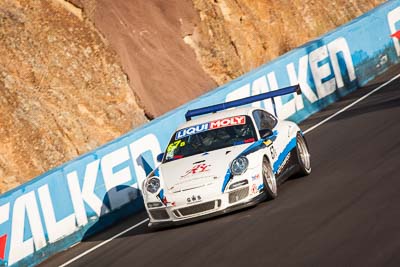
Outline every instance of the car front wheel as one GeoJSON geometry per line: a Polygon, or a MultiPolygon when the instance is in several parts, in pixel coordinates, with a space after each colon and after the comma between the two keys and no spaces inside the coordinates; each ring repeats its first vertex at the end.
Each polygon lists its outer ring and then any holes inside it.
{"type": "Polygon", "coordinates": [[[262,170],[264,189],[264,190],[267,196],[267,199],[273,199],[277,197],[277,185],[276,181],[275,176],[273,173],[272,168],[266,157],[263,158],[262,170]]]}

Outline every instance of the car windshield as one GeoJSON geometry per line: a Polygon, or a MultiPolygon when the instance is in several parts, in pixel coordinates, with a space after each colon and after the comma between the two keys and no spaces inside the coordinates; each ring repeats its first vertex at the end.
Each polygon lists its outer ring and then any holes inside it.
{"type": "Polygon", "coordinates": [[[257,138],[253,124],[249,116],[236,116],[206,123],[179,130],[173,135],[167,147],[166,154],[164,162],[175,160],[197,154],[219,149],[227,147],[249,143],[256,141],[257,138]]]}

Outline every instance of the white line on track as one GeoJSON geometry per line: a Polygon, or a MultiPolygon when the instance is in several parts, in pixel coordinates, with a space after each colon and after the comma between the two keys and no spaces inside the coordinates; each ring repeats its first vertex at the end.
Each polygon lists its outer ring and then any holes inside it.
{"type": "MultiPolygon", "coordinates": [[[[373,94],[400,77],[400,73],[390,80],[381,85],[362,97],[345,107],[328,117],[315,125],[304,131],[305,134],[311,131],[324,124],[328,121],[345,111],[373,94]]],[[[102,246],[108,243],[122,235],[128,232],[141,225],[149,220],[148,217],[140,222],[130,227],[108,239],[93,247],[81,254],[73,258],[67,262],[61,265],[60,266],[60,267],[64,267],[72,263],[102,246]]]]}
{"type": "Polygon", "coordinates": [[[348,109],[365,99],[374,93],[378,91],[395,80],[400,77],[400,74],[398,74],[390,80],[381,85],[362,97],[345,107],[328,117],[305,131],[304,130],[304,134],[310,132],[320,126],[324,124],[328,121],[347,110],[348,109]]]}
{"type": "Polygon", "coordinates": [[[128,232],[141,225],[149,220],[148,218],[147,218],[119,233],[108,239],[93,247],[81,254],[73,258],[67,262],[59,266],[62,267],[66,266],[68,265],[79,259],[95,250],[100,247],[108,243],[122,235],[128,232]]]}

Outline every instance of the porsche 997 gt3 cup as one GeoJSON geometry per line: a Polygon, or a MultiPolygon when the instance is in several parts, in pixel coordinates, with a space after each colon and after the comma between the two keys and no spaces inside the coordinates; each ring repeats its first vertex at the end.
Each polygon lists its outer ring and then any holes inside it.
{"type": "Polygon", "coordinates": [[[145,205],[150,219],[149,226],[156,227],[174,225],[217,215],[256,204],[263,200],[276,198],[278,193],[278,185],[294,174],[307,175],[311,172],[310,154],[303,134],[298,125],[290,121],[280,120],[275,116],[260,108],[248,107],[237,108],[240,106],[264,99],[271,98],[282,95],[300,91],[299,86],[293,86],[263,94],[195,110],[191,110],[186,113],[186,123],[180,126],[172,136],[165,152],[157,157],[161,163],[145,180],[142,187],[145,205]],[[195,119],[191,117],[205,115],[195,119]]]}

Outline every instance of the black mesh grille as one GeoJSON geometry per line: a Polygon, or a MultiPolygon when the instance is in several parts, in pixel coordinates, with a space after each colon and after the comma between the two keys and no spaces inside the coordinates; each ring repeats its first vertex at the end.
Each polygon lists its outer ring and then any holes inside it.
{"type": "Polygon", "coordinates": [[[229,203],[233,203],[241,200],[247,197],[249,193],[249,188],[247,187],[240,189],[230,193],[229,196],[229,203]]]}
{"type": "Polygon", "coordinates": [[[186,216],[211,210],[215,208],[215,201],[210,201],[212,202],[208,202],[183,208],[182,208],[178,210],[182,216],[186,216]]]}
{"type": "Polygon", "coordinates": [[[158,220],[170,219],[169,218],[169,216],[165,209],[154,209],[156,210],[151,210],[149,211],[152,218],[158,220]]]}

